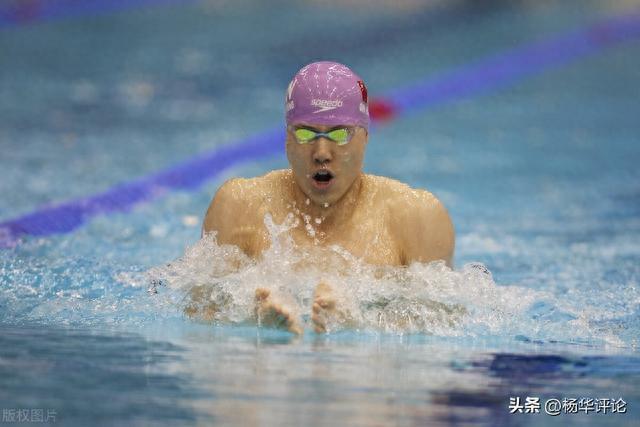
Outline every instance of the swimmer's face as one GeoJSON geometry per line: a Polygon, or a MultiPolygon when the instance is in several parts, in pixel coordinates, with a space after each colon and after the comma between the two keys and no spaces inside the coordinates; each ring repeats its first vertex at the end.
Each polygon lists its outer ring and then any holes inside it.
{"type": "Polygon", "coordinates": [[[347,192],[354,182],[361,174],[365,150],[368,140],[368,133],[366,129],[360,127],[344,126],[327,126],[303,123],[299,123],[291,127],[304,127],[321,132],[325,132],[342,127],[349,127],[353,132],[351,139],[348,143],[341,145],[325,137],[320,137],[309,143],[301,144],[297,141],[291,129],[287,130],[286,149],[287,155],[296,183],[307,197],[316,204],[323,205],[327,203],[334,204],[347,192]]]}

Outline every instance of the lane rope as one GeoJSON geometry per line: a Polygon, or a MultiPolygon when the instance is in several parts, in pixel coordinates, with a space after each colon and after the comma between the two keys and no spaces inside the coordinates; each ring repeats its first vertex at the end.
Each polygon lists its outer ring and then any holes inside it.
{"type": "MultiPolygon", "coordinates": [[[[504,52],[447,72],[439,77],[426,79],[391,91],[371,101],[370,112],[374,125],[389,121],[399,116],[431,108],[450,102],[491,92],[526,78],[635,39],[640,38],[640,11],[603,20],[583,28],[504,52]]],[[[41,207],[32,212],[4,222],[0,223],[0,247],[15,247],[23,236],[43,236],[71,232],[97,215],[128,211],[138,204],[155,199],[172,190],[192,190],[217,177],[226,169],[241,163],[281,153],[285,135],[283,126],[279,126],[234,143],[206,152],[157,173],[117,185],[99,194],[41,207]]]]}

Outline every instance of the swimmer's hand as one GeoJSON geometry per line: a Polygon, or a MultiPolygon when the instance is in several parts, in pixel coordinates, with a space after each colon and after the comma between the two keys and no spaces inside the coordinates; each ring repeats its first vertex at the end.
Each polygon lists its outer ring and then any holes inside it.
{"type": "Polygon", "coordinates": [[[254,311],[256,322],[259,326],[263,326],[272,327],[285,330],[293,333],[297,335],[302,335],[303,329],[297,316],[291,306],[284,303],[281,298],[273,294],[270,290],[263,288],[258,288],[255,292],[255,306],[254,311]]]}
{"type": "Polygon", "coordinates": [[[338,328],[346,328],[355,326],[355,322],[351,313],[346,307],[343,300],[341,301],[332,287],[324,282],[320,282],[317,286],[314,293],[314,301],[312,307],[311,319],[316,333],[325,333],[330,332],[338,328]]]}

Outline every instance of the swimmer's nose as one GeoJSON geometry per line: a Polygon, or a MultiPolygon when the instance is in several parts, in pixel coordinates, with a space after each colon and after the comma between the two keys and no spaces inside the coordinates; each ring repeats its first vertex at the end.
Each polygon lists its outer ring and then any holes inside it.
{"type": "Polygon", "coordinates": [[[329,163],[332,159],[332,154],[331,150],[333,142],[330,141],[322,137],[315,141],[313,155],[313,159],[316,164],[322,164],[329,163]]]}

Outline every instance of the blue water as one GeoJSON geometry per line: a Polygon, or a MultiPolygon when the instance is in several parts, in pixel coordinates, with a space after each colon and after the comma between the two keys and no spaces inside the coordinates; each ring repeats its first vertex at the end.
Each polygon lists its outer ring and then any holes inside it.
{"type": "MultiPolygon", "coordinates": [[[[158,271],[198,243],[202,215],[215,190],[227,176],[254,176],[286,165],[284,155],[234,166],[195,191],[173,192],[123,213],[99,216],[69,234],[26,238],[18,247],[0,250],[0,409],[41,409],[55,412],[56,425],[184,425],[217,423],[224,425],[634,425],[640,406],[640,289],[640,183],[637,111],[640,97],[640,40],[635,39],[484,95],[451,102],[396,118],[373,131],[365,163],[366,172],[390,176],[433,192],[447,205],[457,230],[455,272],[412,271],[414,284],[432,281],[433,292],[450,292],[442,301],[462,304],[476,316],[451,329],[431,324],[416,332],[382,331],[371,325],[323,336],[307,332],[303,339],[254,327],[198,324],[182,316],[180,285],[148,292],[147,270],[158,271]],[[627,402],[627,414],[509,414],[509,397],[622,398],[627,402]],[[486,277],[468,263],[482,263],[492,274],[486,277]]],[[[488,2],[482,7],[458,0],[437,7],[419,2],[368,3],[310,2],[303,5],[282,1],[265,3],[190,2],[38,22],[0,29],[0,223],[44,205],[84,197],[170,166],[176,162],[281,124],[283,93],[289,78],[302,64],[322,57],[346,62],[365,78],[372,97],[414,81],[441,76],[494,54],[589,24],[640,6],[637,2],[488,2]]],[[[174,264],[183,268],[175,279],[182,285],[202,273],[195,261],[216,263],[194,255],[174,264]]],[[[251,282],[251,276],[240,276],[229,283],[251,282]]]]}

